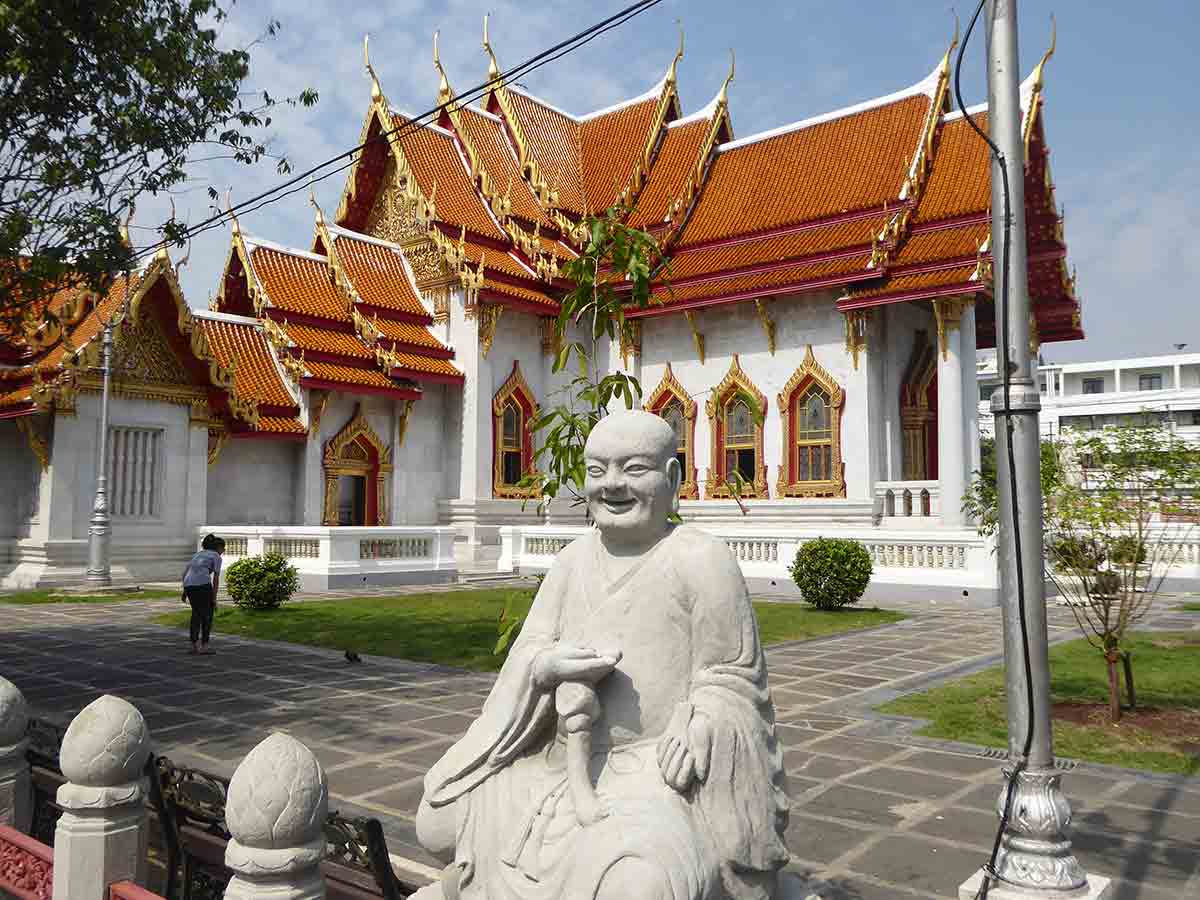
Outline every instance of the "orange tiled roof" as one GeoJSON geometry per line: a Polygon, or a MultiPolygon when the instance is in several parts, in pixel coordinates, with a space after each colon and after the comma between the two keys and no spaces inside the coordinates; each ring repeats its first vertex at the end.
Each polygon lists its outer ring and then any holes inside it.
{"type": "Polygon", "coordinates": [[[916,232],[907,238],[893,261],[894,266],[916,265],[935,261],[960,259],[976,255],[981,245],[987,238],[990,232],[990,222],[984,222],[916,232]]]}
{"type": "Polygon", "coordinates": [[[255,430],[259,432],[303,435],[307,434],[307,430],[297,417],[260,416],[255,430]]]}
{"type": "Polygon", "coordinates": [[[492,189],[502,196],[511,189],[512,214],[531,223],[540,222],[545,226],[552,223],[538,202],[528,184],[521,175],[517,160],[503,131],[503,123],[497,117],[470,107],[462,107],[459,111],[460,120],[469,140],[480,157],[480,163],[492,181],[492,189]]]}
{"type": "Polygon", "coordinates": [[[597,212],[610,208],[627,184],[646,145],[659,100],[657,95],[639,101],[626,104],[614,110],[589,117],[580,123],[581,172],[584,192],[590,211],[597,212]]]}
{"type": "MultiPolygon", "coordinates": [[[[934,157],[933,167],[914,218],[914,224],[943,220],[969,213],[986,211],[990,206],[990,166],[987,147],[961,116],[944,121],[934,157]]],[[[986,132],[988,127],[987,112],[973,114],[974,121],[986,132]]]]}
{"type": "Polygon", "coordinates": [[[895,203],[907,174],[907,167],[919,141],[931,101],[924,93],[750,142],[726,145],[720,150],[684,235],[684,243],[693,243],[788,226],[832,215],[895,203]]]}
{"type": "Polygon", "coordinates": [[[671,289],[659,288],[652,295],[652,303],[668,306],[695,302],[700,300],[721,298],[735,295],[785,293],[792,286],[800,286],[864,272],[870,257],[870,253],[765,271],[755,272],[691,283],[671,289]]]}
{"type": "Polygon", "coordinates": [[[505,282],[491,281],[486,284],[488,290],[498,294],[506,295],[513,298],[546,307],[548,311],[557,310],[558,302],[543,292],[510,284],[505,282]]]}
{"type": "Polygon", "coordinates": [[[247,239],[254,272],[273,306],[284,311],[312,315],[339,321],[348,320],[348,303],[334,283],[325,258],[294,251],[290,252],[256,243],[247,239]]]}
{"type": "Polygon", "coordinates": [[[234,391],[237,396],[273,406],[293,406],[295,401],[282,382],[266,337],[256,324],[244,324],[197,314],[196,323],[201,328],[216,359],[225,368],[231,367],[236,357],[234,391]]]}
{"type": "Polygon", "coordinates": [[[331,229],[337,257],[362,302],[378,307],[421,316],[428,315],[405,268],[400,250],[373,240],[360,238],[341,229],[331,229]]]}
{"type": "Polygon", "coordinates": [[[393,356],[399,368],[414,372],[456,378],[462,378],[463,374],[448,360],[429,357],[410,353],[398,352],[393,356]]]}
{"type": "MultiPolygon", "coordinates": [[[[973,263],[926,271],[899,275],[887,278],[883,283],[850,290],[845,297],[839,300],[838,306],[855,306],[866,300],[880,302],[881,298],[892,297],[906,297],[923,291],[936,292],[938,289],[968,284],[977,266],[973,263]]],[[[982,282],[975,282],[980,290],[985,286],[982,282]]]]}
{"type": "Polygon", "coordinates": [[[417,345],[434,349],[446,349],[441,341],[422,326],[406,322],[401,322],[389,319],[373,318],[371,323],[378,328],[382,336],[391,340],[413,345],[417,345]]]}
{"type": "Polygon", "coordinates": [[[426,199],[433,199],[438,219],[456,226],[466,225],[469,230],[479,234],[497,238],[505,237],[478,196],[450,132],[430,126],[411,128],[407,117],[394,113],[392,126],[401,130],[391,139],[398,142],[405,158],[415,175],[419,186],[426,199]]]}
{"type": "Polygon", "coordinates": [[[309,324],[289,321],[284,326],[288,338],[298,347],[306,351],[316,351],[362,359],[374,359],[374,354],[362,342],[356,334],[338,331],[331,328],[319,327],[309,324]]]}
{"type": "Polygon", "coordinates": [[[536,276],[530,273],[529,269],[509,254],[491,247],[485,247],[467,240],[464,247],[466,257],[475,267],[483,260],[485,268],[485,276],[490,271],[497,271],[511,276],[529,281],[536,281],[536,276]]]}
{"type": "Polygon", "coordinates": [[[378,370],[362,368],[333,363],[305,360],[304,365],[313,378],[352,385],[381,388],[397,388],[402,387],[378,370]]]}
{"type": "Polygon", "coordinates": [[[583,214],[585,204],[583,176],[580,161],[580,130],[578,121],[509,86],[506,90],[515,116],[528,144],[529,152],[537,162],[542,177],[559,195],[559,202],[562,207],[577,214],[583,214]]]}
{"type": "Polygon", "coordinates": [[[890,213],[885,215],[873,215],[779,235],[759,240],[750,240],[676,253],[670,262],[670,280],[676,281],[707,273],[713,273],[788,260],[853,248],[869,247],[891,217],[890,213]]]}
{"type": "Polygon", "coordinates": [[[649,179],[638,196],[636,207],[629,220],[632,226],[644,228],[665,221],[670,211],[670,205],[678,199],[698,161],[700,150],[710,126],[709,119],[698,119],[688,123],[668,128],[652,167],[649,179]]]}
{"type": "Polygon", "coordinates": [[[10,390],[6,392],[0,393],[0,409],[8,409],[20,406],[31,401],[31,395],[32,385],[22,387],[10,390]]]}

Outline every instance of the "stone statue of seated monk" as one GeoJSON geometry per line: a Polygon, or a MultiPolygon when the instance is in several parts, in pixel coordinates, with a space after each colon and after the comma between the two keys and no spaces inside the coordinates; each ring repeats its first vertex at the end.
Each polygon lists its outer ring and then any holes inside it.
{"type": "Polygon", "coordinates": [[[782,896],[780,870],[789,858],[783,840],[789,808],[765,664],[744,579],[725,542],[691,526],[671,524],[681,478],[673,430],[658,416],[637,411],[612,414],[598,422],[586,443],[586,497],[595,528],[566,547],[553,563],[478,719],[428,772],[416,825],[421,845],[447,863],[440,882],[418,891],[419,900],[762,900],[782,896]]]}

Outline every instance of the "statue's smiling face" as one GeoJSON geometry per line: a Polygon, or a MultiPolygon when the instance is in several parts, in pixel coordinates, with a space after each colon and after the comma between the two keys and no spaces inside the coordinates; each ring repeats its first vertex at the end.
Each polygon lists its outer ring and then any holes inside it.
{"type": "Polygon", "coordinates": [[[653,540],[666,530],[679,482],[678,464],[674,456],[674,437],[669,425],[655,415],[639,412],[622,412],[605,418],[594,428],[585,448],[586,481],[585,492],[592,519],[602,531],[635,541],[653,540]]]}

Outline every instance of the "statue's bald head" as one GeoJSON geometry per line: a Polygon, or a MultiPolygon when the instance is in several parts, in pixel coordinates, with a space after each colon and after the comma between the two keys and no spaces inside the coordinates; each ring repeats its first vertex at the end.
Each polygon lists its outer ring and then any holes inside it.
{"type": "Polygon", "coordinates": [[[677,443],[674,432],[670,425],[658,415],[638,410],[622,410],[606,416],[596,424],[590,434],[585,447],[585,456],[599,455],[605,457],[643,455],[649,456],[661,464],[675,455],[677,443]]]}

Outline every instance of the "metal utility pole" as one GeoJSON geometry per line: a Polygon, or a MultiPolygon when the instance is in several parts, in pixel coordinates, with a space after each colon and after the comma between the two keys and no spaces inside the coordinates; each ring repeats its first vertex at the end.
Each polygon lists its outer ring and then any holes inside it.
{"type": "Polygon", "coordinates": [[[113,339],[113,316],[109,317],[103,328],[102,343],[102,389],[99,442],[96,469],[96,483],[93,510],[89,526],[87,583],[101,585],[111,585],[110,543],[111,539],[111,522],[108,497],[107,478],[108,411],[112,371],[113,339]]]}
{"type": "Polygon", "coordinates": [[[988,896],[991,900],[1044,897],[1099,898],[1107,895],[1107,879],[1088,879],[1063,832],[1072,815],[1054,765],[1051,728],[1040,468],[1039,391],[1034,379],[1030,340],[1024,185],[1024,149],[1019,81],[1016,0],[987,0],[989,130],[1003,159],[993,160],[991,177],[993,280],[997,301],[997,327],[998,363],[1002,380],[1007,368],[1008,398],[1003,380],[991,399],[995,421],[999,504],[999,562],[1004,634],[1009,754],[997,811],[1008,812],[994,867],[995,877],[980,871],[960,889],[960,897],[988,896]],[[1000,303],[1007,294],[1007,309],[1000,303]]]}

